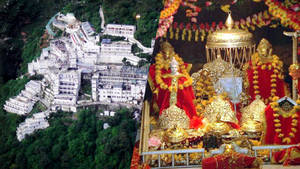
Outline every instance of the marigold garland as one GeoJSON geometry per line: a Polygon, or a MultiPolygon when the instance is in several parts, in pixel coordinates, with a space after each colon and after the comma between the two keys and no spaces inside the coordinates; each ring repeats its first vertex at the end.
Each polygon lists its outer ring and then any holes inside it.
{"type": "MultiPolygon", "coordinates": [[[[255,26],[260,27],[269,25],[273,28],[277,27],[276,24],[270,25],[271,20],[276,20],[276,18],[279,18],[282,25],[288,27],[292,28],[295,30],[300,30],[300,13],[292,10],[289,8],[283,5],[283,3],[276,0],[264,0],[266,5],[270,8],[266,11],[262,15],[262,13],[255,14],[246,18],[236,22],[234,28],[240,28],[246,30],[250,29],[255,30],[255,26]]],[[[181,0],[175,0],[171,1],[166,1],[165,8],[161,11],[158,31],[156,38],[162,37],[167,33],[167,29],[170,27],[173,22],[173,17],[176,13],[181,5],[190,7],[189,12],[192,8],[192,14],[187,16],[191,17],[191,22],[197,22],[197,19],[195,18],[201,10],[201,8],[194,5],[190,3],[185,2],[181,0]]],[[[223,22],[222,25],[216,25],[216,27],[212,26],[205,30],[201,35],[201,40],[204,41],[206,32],[213,31],[217,29],[221,29],[223,25],[223,22]],[[213,30],[207,30],[211,28],[213,30]]]]}
{"type": "Polygon", "coordinates": [[[204,112],[206,105],[209,105],[213,100],[213,96],[215,96],[216,95],[213,84],[210,77],[208,75],[204,75],[203,71],[202,73],[201,71],[200,74],[199,78],[196,83],[195,90],[196,95],[195,93],[196,98],[197,106],[196,105],[197,112],[201,113],[204,112]],[[206,96],[208,97],[206,101],[204,98],[206,96]]]}
{"type": "MultiPolygon", "coordinates": [[[[158,85],[159,83],[160,87],[161,88],[166,90],[167,88],[170,92],[175,91],[176,93],[178,89],[176,88],[172,88],[172,86],[169,86],[163,81],[162,76],[162,69],[169,70],[170,66],[169,64],[171,59],[172,58],[165,59],[162,53],[163,52],[158,53],[155,59],[155,79],[158,85]]],[[[176,54],[174,54],[174,58],[175,58],[179,65],[179,71],[187,80],[182,84],[178,84],[178,88],[181,90],[192,85],[192,79],[189,75],[184,64],[183,60],[176,54]]]]}
{"type": "Polygon", "coordinates": [[[282,3],[276,0],[265,0],[265,4],[269,7],[269,11],[274,17],[279,18],[282,25],[288,27],[292,28],[295,30],[300,30],[300,16],[299,12],[296,12],[289,9],[283,5],[282,4],[282,3]]]}
{"type": "Polygon", "coordinates": [[[268,70],[273,70],[273,75],[272,73],[270,82],[271,89],[271,93],[269,97],[265,101],[264,99],[265,104],[266,104],[272,101],[273,97],[275,96],[277,91],[276,89],[277,85],[276,84],[277,80],[277,76],[279,79],[283,79],[283,76],[281,72],[283,63],[280,61],[278,56],[274,55],[272,57],[272,62],[270,63],[262,63],[261,59],[258,54],[259,53],[255,53],[253,57],[254,61],[252,64],[253,68],[253,84],[254,92],[255,96],[260,94],[259,85],[259,80],[258,82],[259,76],[258,70],[259,66],[262,70],[266,70],[264,69],[268,68],[268,70]]]}
{"type": "Polygon", "coordinates": [[[160,19],[164,19],[174,15],[177,11],[180,6],[181,2],[181,0],[173,0],[173,2],[164,9],[161,11],[160,15],[160,19]]]}
{"type": "Polygon", "coordinates": [[[299,107],[298,103],[300,103],[300,100],[297,100],[297,105],[296,104],[293,108],[286,116],[281,114],[280,111],[279,105],[277,101],[280,98],[278,97],[274,97],[272,103],[270,103],[271,107],[274,111],[275,112],[273,116],[274,116],[274,120],[275,132],[278,133],[278,137],[281,138],[282,143],[290,144],[291,143],[291,139],[295,137],[296,131],[297,133],[298,120],[297,120],[299,116],[295,113],[300,110],[300,105],[299,107]],[[279,118],[281,115],[283,118],[292,117],[291,130],[287,136],[282,133],[281,125],[282,126],[281,122],[279,118]]]}

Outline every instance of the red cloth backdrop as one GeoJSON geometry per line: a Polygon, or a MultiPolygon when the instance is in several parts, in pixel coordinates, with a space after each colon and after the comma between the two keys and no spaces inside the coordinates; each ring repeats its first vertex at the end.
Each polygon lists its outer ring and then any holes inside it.
{"type": "MultiPolygon", "coordinates": [[[[163,110],[168,108],[169,107],[170,95],[170,91],[167,89],[162,89],[160,88],[160,84],[157,83],[155,79],[155,65],[151,65],[149,69],[149,80],[153,82],[150,82],[149,82],[151,86],[152,83],[153,87],[150,88],[158,89],[158,93],[154,93],[153,98],[159,108],[159,112],[160,116],[163,110]]],[[[193,91],[192,86],[188,86],[190,87],[186,87],[182,90],[178,89],[177,96],[177,106],[185,111],[187,115],[191,120],[194,116],[198,116],[193,102],[195,98],[193,91]]],[[[162,78],[165,83],[169,86],[171,85],[172,78],[162,78]]],[[[180,77],[178,80],[179,84],[183,84],[187,79],[184,77],[180,77]]],[[[169,70],[162,69],[162,75],[171,73],[171,72],[170,68],[169,70]]],[[[186,67],[188,67],[188,64],[185,64],[186,67]]]]}
{"type": "Polygon", "coordinates": [[[217,155],[213,157],[205,158],[202,161],[202,168],[205,169],[224,169],[243,168],[250,168],[257,167],[255,163],[256,157],[251,157],[241,154],[234,152],[227,154],[223,154],[217,155]]]}
{"type": "MultiPolygon", "coordinates": [[[[267,68],[263,70],[262,71],[261,66],[257,66],[258,76],[258,83],[260,94],[259,94],[262,98],[264,100],[270,97],[271,93],[271,76],[273,73],[273,69],[269,70],[268,67],[271,63],[267,63],[267,68]]],[[[249,64],[249,68],[247,69],[247,73],[249,84],[249,88],[248,93],[251,97],[251,101],[255,100],[255,95],[254,90],[255,92],[253,81],[253,73],[254,71],[252,66],[252,62],[250,59],[249,64]]],[[[280,98],[285,96],[284,81],[285,80],[279,79],[277,76],[276,81],[277,88],[276,86],[277,93],[276,91],[276,96],[280,97],[280,98]]]]}
{"type": "MultiPolygon", "coordinates": [[[[265,140],[264,138],[265,144],[280,144],[280,145],[285,144],[287,144],[282,142],[282,141],[284,137],[288,137],[292,127],[291,122],[292,124],[292,117],[285,118],[280,115],[279,118],[279,119],[281,122],[281,126],[280,128],[282,129],[281,133],[285,136],[282,138],[278,137],[279,134],[275,131],[274,120],[274,111],[271,107],[270,104],[265,110],[266,127],[265,140]]],[[[298,120],[298,124],[296,128],[297,130],[297,131],[294,138],[291,138],[291,140],[290,144],[295,144],[300,143],[300,111],[296,112],[299,116],[297,120],[298,120]]]]}

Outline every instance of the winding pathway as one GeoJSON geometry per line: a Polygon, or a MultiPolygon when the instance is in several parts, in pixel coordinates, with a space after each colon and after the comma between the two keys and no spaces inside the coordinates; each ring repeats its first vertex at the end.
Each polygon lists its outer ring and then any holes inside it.
{"type": "Polygon", "coordinates": [[[99,13],[101,20],[101,28],[104,32],[105,28],[105,20],[103,10],[101,6],[101,4],[99,8],[99,13]]]}

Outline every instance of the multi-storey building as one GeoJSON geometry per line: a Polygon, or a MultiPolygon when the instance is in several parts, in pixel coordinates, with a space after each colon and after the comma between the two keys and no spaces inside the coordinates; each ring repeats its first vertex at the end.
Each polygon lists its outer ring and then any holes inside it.
{"type": "Polygon", "coordinates": [[[132,25],[113,24],[107,24],[104,34],[108,34],[114,36],[133,37],[132,38],[134,37],[135,30],[136,32],[136,27],[132,25]]]}
{"type": "Polygon", "coordinates": [[[76,112],[76,105],[78,94],[80,88],[81,82],[81,73],[77,71],[69,71],[65,72],[61,72],[59,74],[58,73],[54,82],[53,89],[54,101],[54,105],[57,106],[63,110],[76,112]]]}
{"type": "Polygon", "coordinates": [[[133,44],[125,41],[117,41],[119,42],[103,43],[101,45],[101,49],[99,62],[101,63],[105,63],[122,64],[123,62],[123,60],[125,57],[127,62],[128,60],[131,64],[135,65],[139,64],[138,63],[141,59],[138,57],[132,54],[131,49],[133,44]]]}
{"type": "Polygon", "coordinates": [[[103,102],[124,103],[139,104],[142,100],[143,96],[145,92],[145,86],[147,78],[147,72],[146,68],[142,69],[130,67],[120,67],[114,66],[116,67],[109,67],[108,69],[96,72],[93,77],[92,84],[92,98],[103,102]]]}
{"type": "Polygon", "coordinates": [[[5,110],[8,112],[14,113],[20,115],[25,115],[29,113],[33,108],[33,107],[37,100],[36,96],[41,94],[41,83],[36,81],[31,80],[25,85],[25,89],[21,91],[19,95],[8,100],[6,102],[4,106],[4,110],[5,110]]]}
{"type": "Polygon", "coordinates": [[[24,139],[26,135],[32,134],[34,132],[39,129],[44,129],[50,126],[47,120],[45,119],[49,116],[49,112],[41,112],[39,113],[34,114],[32,118],[28,118],[22,123],[18,126],[16,134],[17,135],[17,139],[20,141],[24,139]]]}

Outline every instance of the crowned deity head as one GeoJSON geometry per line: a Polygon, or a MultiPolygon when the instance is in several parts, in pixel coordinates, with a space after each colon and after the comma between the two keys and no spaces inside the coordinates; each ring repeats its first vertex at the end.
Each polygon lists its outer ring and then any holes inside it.
{"type": "Polygon", "coordinates": [[[162,52],[163,52],[165,59],[169,59],[173,56],[175,52],[174,49],[170,43],[166,41],[162,42],[161,41],[160,47],[162,52]]]}
{"type": "Polygon", "coordinates": [[[264,59],[268,58],[272,58],[272,46],[269,42],[269,41],[264,38],[263,38],[258,45],[257,50],[258,53],[260,58],[264,59]]]}
{"type": "Polygon", "coordinates": [[[170,64],[171,73],[174,75],[178,75],[179,74],[179,70],[178,67],[179,69],[179,64],[178,63],[174,57],[172,57],[170,64]]]}

